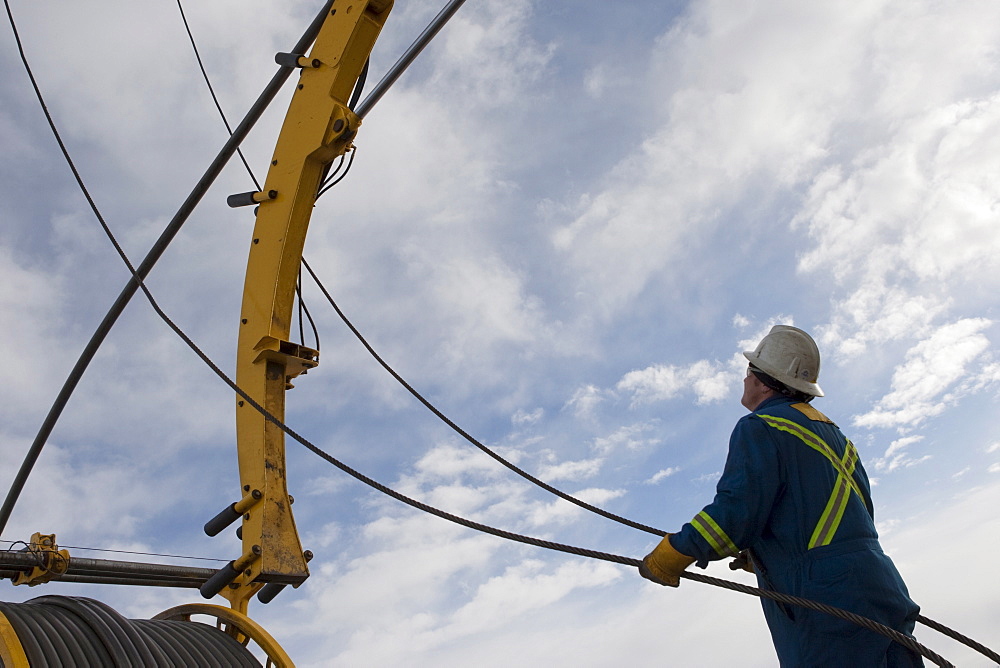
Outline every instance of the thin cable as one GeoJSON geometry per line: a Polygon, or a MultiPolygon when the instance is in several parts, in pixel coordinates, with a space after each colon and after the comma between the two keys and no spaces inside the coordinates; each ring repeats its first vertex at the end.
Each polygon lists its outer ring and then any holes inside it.
{"type": "Polygon", "coordinates": [[[334,163],[330,162],[323,165],[323,175],[319,181],[319,187],[315,190],[319,190],[328,183],[329,183],[331,178],[335,177],[340,170],[340,168],[344,166],[344,160],[347,156],[347,153],[340,153],[340,159],[337,163],[337,166],[331,174],[330,167],[334,163]]]}
{"type": "MultiPolygon", "coordinates": [[[[163,231],[108,311],[82,352],[53,403],[15,476],[0,511],[0,534],[5,527],[28,478],[55,425],[81,378],[109,332],[137,290],[142,280],[147,276],[243,140],[274,98],[294,68],[280,66],[254,104],[163,231]]],[[[3,0],[21,59],[49,125],[64,156],[95,215],[100,216],[56,128],[27,60],[8,0],[3,0]]],[[[302,52],[314,41],[334,0],[328,0],[294,47],[294,52],[302,52]]]]}
{"type": "MultiPolygon", "coordinates": [[[[357,152],[357,148],[353,147],[350,152],[351,155],[346,168],[342,174],[334,180],[330,181],[337,173],[341,169],[339,164],[337,168],[327,179],[327,182],[323,183],[320,189],[317,193],[316,198],[317,199],[330,189],[338,184],[346,177],[350,170],[357,152]]],[[[343,164],[343,155],[341,159],[341,164],[343,164]]]]}
{"type": "MultiPolygon", "coordinates": [[[[148,556],[153,556],[191,560],[197,560],[219,562],[223,562],[228,560],[216,558],[197,557],[193,556],[134,551],[67,545],[60,544],[59,549],[69,549],[99,552],[148,556]]],[[[0,538],[0,542],[10,544],[6,551],[13,551],[14,546],[21,545],[28,547],[28,543],[24,541],[13,541],[0,538]]]]}
{"type": "MultiPolygon", "coordinates": [[[[203,77],[218,111],[230,135],[232,137],[233,131],[230,125],[212,85],[191,30],[182,5],[181,0],[177,0],[177,4],[183,23],[203,77]]],[[[261,191],[262,189],[241,149],[237,148],[237,152],[250,177],[256,186],[257,191],[261,191]]]]}
{"type": "MultiPolygon", "coordinates": [[[[177,0],[178,8],[202,75],[221,118],[230,136],[234,135],[233,131],[214,89],[209,76],[205,67],[182,5],[181,0],[177,0]]],[[[304,343],[304,334],[302,330],[302,315],[304,310],[306,316],[311,323],[316,343],[315,349],[319,350],[319,338],[315,324],[301,296],[301,290],[297,288],[297,292],[299,303],[300,339],[304,343]]],[[[246,170],[258,191],[262,189],[241,149],[237,148],[237,152],[246,170]]],[[[367,75],[369,61],[367,61],[355,90],[355,95],[359,95],[367,75]]],[[[343,154],[339,164],[343,164],[343,154]]]]}
{"type": "Polygon", "coordinates": [[[373,357],[389,374],[430,411],[466,440],[486,454],[521,477],[575,505],[630,527],[658,536],[663,536],[667,532],[628,519],[614,514],[578,499],[536,478],[490,449],[459,426],[419,393],[380,356],[345,315],[304,258],[302,263],[341,319],[373,357]]]}
{"type": "MultiPolygon", "coordinates": [[[[301,282],[298,294],[300,313],[299,317],[300,321],[300,339],[304,345],[305,340],[302,331],[302,313],[304,313],[310,325],[314,338],[314,349],[320,351],[320,339],[317,326],[306,303],[302,297],[301,290],[301,282]]],[[[301,278],[301,269],[299,272],[299,281],[301,278]]]]}
{"type": "Polygon", "coordinates": [[[331,171],[330,166],[331,168],[332,163],[327,163],[324,167],[324,172],[322,177],[320,180],[320,185],[317,190],[321,189],[324,186],[339,173],[340,169],[343,167],[346,156],[346,152],[341,154],[336,167],[331,171]]]}

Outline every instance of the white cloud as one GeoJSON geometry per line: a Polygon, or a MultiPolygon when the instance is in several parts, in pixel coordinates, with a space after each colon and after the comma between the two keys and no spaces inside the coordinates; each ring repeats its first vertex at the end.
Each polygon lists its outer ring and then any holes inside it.
{"type": "Polygon", "coordinates": [[[858,155],[851,166],[835,165],[816,177],[798,222],[808,221],[810,234],[816,241],[815,247],[803,255],[798,265],[803,272],[828,273],[848,291],[837,303],[823,342],[837,345],[838,352],[851,357],[864,351],[867,345],[926,335],[943,312],[965,302],[957,290],[981,280],[995,287],[1000,232],[993,203],[1000,194],[1000,186],[989,174],[996,172],[993,156],[999,147],[994,129],[1000,125],[1000,96],[993,95],[929,109],[917,117],[901,119],[895,131],[881,139],[885,142],[858,155]]]}
{"type": "Polygon", "coordinates": [[[522,426],[536,424],[544,415],[544,410],[541,408],[537,408],[530,412],[519,409],[511,416],[511,422],[516,426],[522,426]]]}
{"type": "MultiPolygon", "coordinates": [[[[567,524],[584,516],[585,511],[580,507],[563,499],[557,499],[544,505],[538,505],[532,509],[529,516],[530,524],[535,527],[542,527],[554,524],[567,524]]],[[[607,502],[624,495],[626,490],[616,489],[589,488],[570,493],[574,498],[594,506],[601,507],[607,502]]]]}
{"type": "Polygon", "coordinates": [[[911,466],[929,458],[929,455],[914,461],[904,450],[909,446],[923,440],[923,436],[910,436],[894,440],[887,449],[881,458],[874,460],[873,464],[877,470],[890,472],[902,466],[911,466]]]}
{"type": "Polygon", "coordinates": [[[565,408],[571,409],[578,418],[587,418],[592,416],[595,409],[604,399],[603,394],[600,389],[590,383],[577,389],[569,400],[565,403],[565,408]]]}
{"type": "Polygon", "coordinates": [[[734,384],[734,377],[732,371],[720,363],[701,360],[687,366],[656,365],[626,373],[616,385],[616,390],[632,395],[632,406],[672,399],[689,390],[695,395],[698,405],[722,400],[729,394],[734,384]]]}
{"type": "Polygon", "coordinates": [[[539,471],[538,478],[550,483],[557,481],[577,481],[591,478],[598,474],[604,461],[602,458],[563,462],[543,466],[539,471]]]}
{"type": "Polygon", "coordinates": [[[645,481],[645,484],[656,484],[667,478],[677,473],[682,469],[679,467],[668,467],[668,468],[660,470],[651,477],[645,481]]]}
{"type": "Polygon", "coordinates": [[[458,624],[469,623],[484,629],[489,628],[495,621],[500,622],[514,618],[530,609],[544,606],[565,596],[576,587],[599,587],[621,578],[621,570],[606,564],[588,564],[584,562],[570,562],[559,566],[554,573],[544,574],[545,562],[529,560],[508,569],[501,575],[491,579],[478,588],[475,598],[456,612],[454,619],[458,624]]]}
{"type": "Polygon", "coordinates": [[[960,320],[936,329],[931,335],[908,351],[906,361],[894,371],[891,392],[881,398],[872,411],[855,417],[853,424],[864,427],[896,427],[902,430],[920,425],[929,418],[942,412],[946,406],[960,399],[969,389],[962,381],[975,380],[976,372],[967,372],[966,368],[989,348],[989,341],[981,332],[992,323],[982,318],[960,320]]]}
{"type": "Polygon", "coordinates": [[[436,480],[457,478],[465,474],[489,475],[498,470],[496,463],[477,449],[471,446],[466,447],[445,444],[432,448],[415,463],[414,468],[419,476],[419,480],[436,480]]]}
{"type": "Polygon", "coordinates": [[[603,457],[607,457],[617,451],[624,449],[630,451],[635,451],[647,449],[659,443],[661,439],[655,438],[646,438],[641,435],[653,429],[654,425],[650,423],[639,423],[620,427],[606,437],[599,437],[594,439],[592,447],[595,452],[603,457]]]}
{"type": "MultiPolygon", "coordinates": [[[[908,587],[911,596],[922,608],[921,613],[989,646],[994,629],[1000,625],[998,598],[995,588],[983,586],[983,574],[989,573],[993,551],[989,549],[977,549],[974,545],[989,546],[1000,533],[1000,521],[995,510],[1000,500],[1000,484],[991,479],[988,484],[963,489],[937,507],[908,506],[907,516],[882,543],[886,552],[895,562],[908,587]],[[960,550],[966,555],[960,568],[953,567],[957,547],[968,545],[960,550]],[[935,578],[933,574],[943,570],[950,574],[946,579],[935,578]],[[951,603],[958,597],[964,602],[957,607],[951,603]]],[[[918,640],[927,644],[956,665],[987,666],[991,663],[980,654],[957,642],[933,633],[918,623],[916,631],[918,640]]]]}
{"type": "Polygon", "coordinates": [[[517,101],[526,84],[537,79],[544,70],[553,52],[552,45],[540,45],[531,39],[529,30],[534,10],[531,0],[516,0],[512,2],[488,0],[479,6],[456,14],[452,24],[440,40],[443,50],[435,76],[434,83],[446,89],[454,99],[462,99],[464,104],[475,103],[496,108],[504,108],[517,101]]]}

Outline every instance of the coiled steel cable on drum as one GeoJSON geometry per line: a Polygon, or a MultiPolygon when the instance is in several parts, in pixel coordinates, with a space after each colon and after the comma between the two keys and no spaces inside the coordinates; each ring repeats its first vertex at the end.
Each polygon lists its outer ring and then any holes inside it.
{"type": "Polygon", "coordinates": [[[49,595],[36,598],[23,603],[0,603],[0,610],[16,633],[31,667],[66,666],[137,666],[164,668],[186,665],[220,665],[249,668],[262,666],[249,650],[223,631],[199,622],[163,620],[128,620],[104,603],[88,598],[49,595]]]}

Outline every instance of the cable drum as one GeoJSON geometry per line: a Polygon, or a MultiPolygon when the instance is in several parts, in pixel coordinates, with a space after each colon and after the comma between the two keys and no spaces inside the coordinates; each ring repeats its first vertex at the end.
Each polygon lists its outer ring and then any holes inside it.
{"type": "MultiPolygon", "coordinates": [[[[84,597],[42,596],[23,603],[0,603],[0,611],[16,635],[21,651],[32,668],[77,666],[173,668],[177,666],[208,665],[259,668],[261,664],[248,649],[226,633],[214,627],[200,622],[165,620],[128,620],[104,603],[84,597]]],[[[10,639],[5,637],[7,654],[14,654],[10,639]]]]}

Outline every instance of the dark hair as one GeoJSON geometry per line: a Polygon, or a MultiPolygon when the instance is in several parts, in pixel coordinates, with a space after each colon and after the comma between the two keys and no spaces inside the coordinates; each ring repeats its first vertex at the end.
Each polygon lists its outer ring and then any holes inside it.
{"type": "Polygon", "coordinates": [[[757,379],[769,388],[778,392],[784,396],[794,399],[794,400],[808,403],[812,401],[815,397],[799,390],[789,387],[757,368],[751,365],[750,369],[754,374],[757,379]]]}

